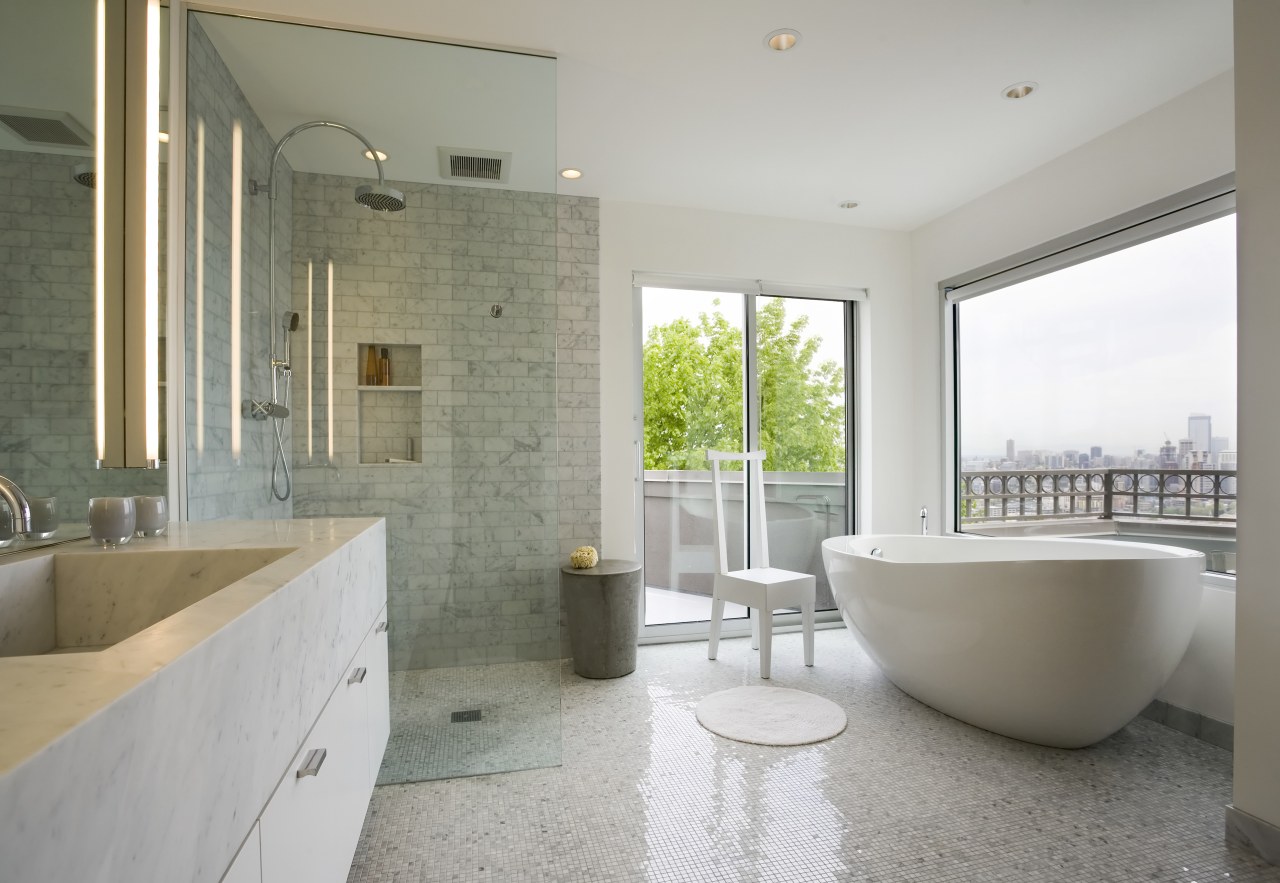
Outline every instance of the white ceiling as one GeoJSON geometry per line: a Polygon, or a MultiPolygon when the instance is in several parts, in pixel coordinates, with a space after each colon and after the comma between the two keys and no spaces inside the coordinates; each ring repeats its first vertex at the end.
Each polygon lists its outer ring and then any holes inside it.
{"type": "MultiPolygon", "coordinates": [[[[382,0],[357,4],[346,0],[230,0],[239,9],[276,16],[555,53],[557,59],[555,167],[578,165],[586,174],[579,182],[558,182],[560,193],[897,229],[914,228],[1232,68],[1231,0],[739,0],[382,0]],[[763,35],[784,26],[804,35],[796,50],[780,54],[763,49],[763,35]],[[1001,87],[1023,80],[1039,81],[1041,92],[1021,103],[1000,98],[1001,87]],[[844,199],[862,203],[854,211],[837,208],[844,199]]],[[[410,106],[421,86],[401,78],[382,81],[380,92],[410,106]]],[[[485,147],[489,144],[453,144],[442,137],[426,146],[485,147]]]]}

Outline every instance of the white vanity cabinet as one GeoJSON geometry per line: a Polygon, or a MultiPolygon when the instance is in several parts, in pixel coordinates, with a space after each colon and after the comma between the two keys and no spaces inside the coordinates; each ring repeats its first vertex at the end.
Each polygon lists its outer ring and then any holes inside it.
{"type": "Polygon", "coordinates": [[[346,881],[381,760],[389,727],[386,621],[384,608],[336,686],[325,707],[284,774],[260,818],[262,883],[346,881]]]}

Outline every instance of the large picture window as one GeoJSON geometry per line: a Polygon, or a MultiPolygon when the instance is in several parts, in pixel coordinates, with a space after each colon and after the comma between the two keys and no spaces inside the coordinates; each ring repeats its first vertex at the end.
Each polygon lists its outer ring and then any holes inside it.
{"type": "Polygon", "coordinates": [[[1167,215],[1104,237],[949,292],[954,353],[955,525],[960,532],[991,534],[1113,535],[1118,539],[1169,543],[1206,551],[1210,570],[1233,572],[1237,479],[1235,217],[1227,200],[1167,215]]]}

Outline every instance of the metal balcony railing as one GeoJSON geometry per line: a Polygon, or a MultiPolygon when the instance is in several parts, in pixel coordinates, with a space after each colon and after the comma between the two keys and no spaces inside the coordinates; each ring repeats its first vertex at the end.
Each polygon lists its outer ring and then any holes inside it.
{"type": "Polygon", "coordinates": [[[1235,522],[1236,516],[1237,471],[1233,470],[1136,469],[1108,468],[1104,469],[988,470],[961,473],[961,520],[964,524],[1078,518],[1152,518],[1194,521],[1235,522]]]}

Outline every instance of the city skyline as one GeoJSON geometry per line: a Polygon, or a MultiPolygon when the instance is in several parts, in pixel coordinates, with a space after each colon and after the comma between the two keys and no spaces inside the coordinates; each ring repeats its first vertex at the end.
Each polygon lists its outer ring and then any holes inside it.
{"type": "Polygon", "coordinates": [[[999,451],[965,451],[962,459],[970,461],[988,459],[996,461],[1014,459],[1019,454],[1032,452],[1061,454],[1068,452],[1093,455],[1094,449],[1100,449],[1098,457],[1132,458],[1137,456],[1140,450],[1144,456],[1157,456],[1161,447],[1167,443],[1177,447],[1183,442],[1190,440],[1194,451],[1208,451],[1216,454],[1218,450],[1235,451],[1233,439],[1228,436],[1219,435],[1215,427],[1208,437],[1208,444],[1202,447],[1196,446],[1197,439],[1192,435],[1190,423],[1193,418],[1213,416],[1197,413],[1185,417],[1188,431],[1162,438],[1158,443],[1121,450],[1109,449],[1102,445],[1091,444],[1077,445],[1026,445],[1013,436],[1006,438],[999,451]],[[1010,442],[1013,443],[1013,458],[1010,454],[1010,442]],[[1222,443],[1215,449],[1215,442],[1222,443]]]}

